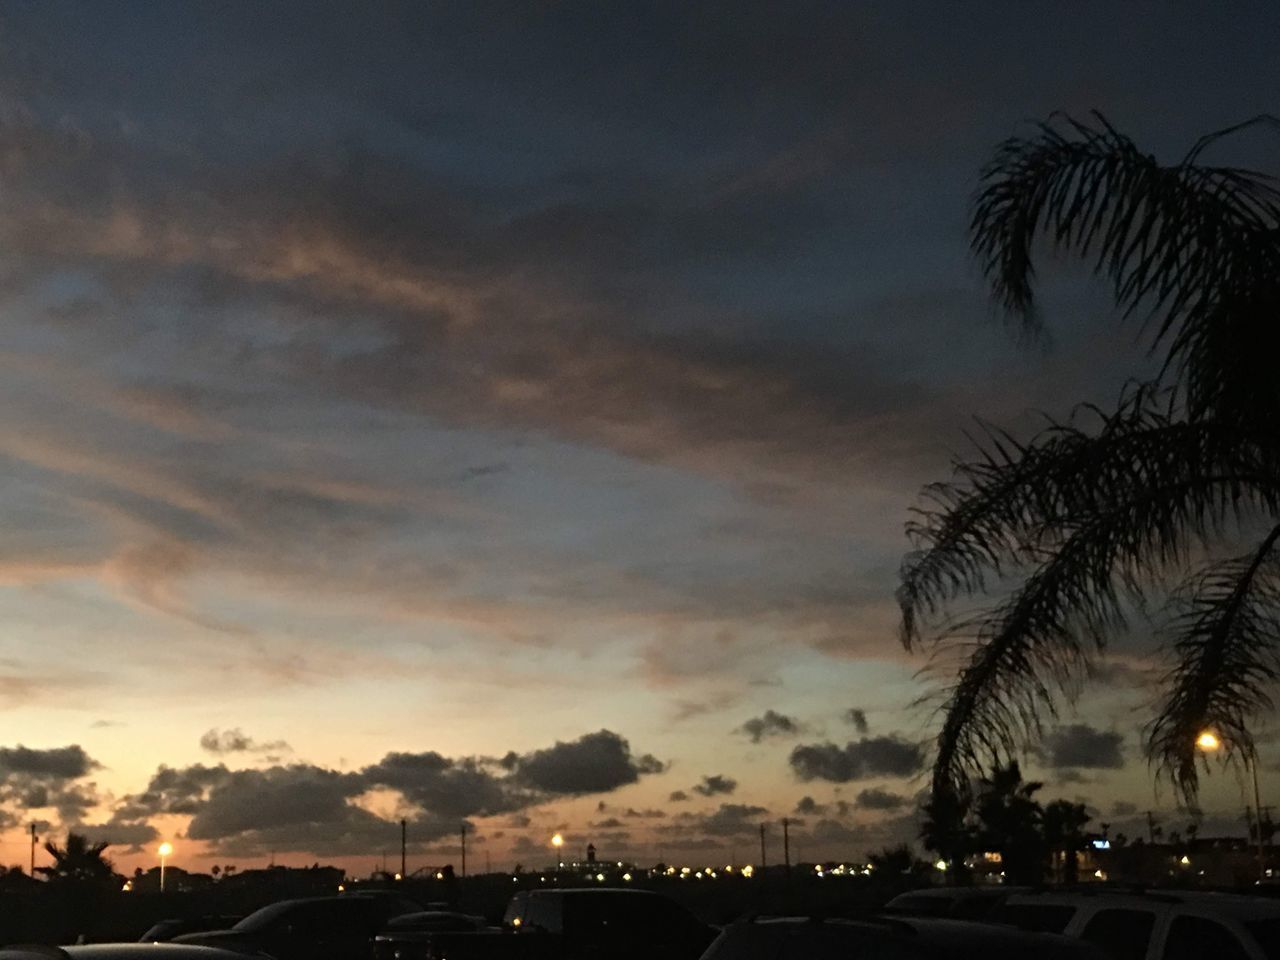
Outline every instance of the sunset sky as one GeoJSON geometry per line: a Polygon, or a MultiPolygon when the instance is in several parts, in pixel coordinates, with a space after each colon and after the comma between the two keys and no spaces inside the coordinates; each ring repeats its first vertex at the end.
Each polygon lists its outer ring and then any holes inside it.
{"type": "MultiPolygon", "coordinates": [[[[458,823],[474,827],[472,864],[545,863],[553,831],[612,858],[747,860],[759,823],[794,816],[800,857],[844,857],[912,836],[933,716],[914,703],[929,687],[897,643],[893,594],[908,512],[924,482],[942,478],[977,416],[1021,431],[1081,400],[1109,401],[1149,364],[1084,268],[1047,261],[1041,275],[1052,342],[1020,344],[994,313],[966,250],[967,202],[995,143],[1054,111],[1097,110],[1160,156],[1176,159],[1200,134],[1279,107],[1278,8],[1170,3],[333,3],[75,4],[11,1],[0,6],[0,512],[0,796],[7,825],[0,862],[26,863],[26,824],[59,838],[70,826],[111,841],[119,866],[152,863],[159,838],[173,840],[177,865],[338,862],[361,874],[399,844],[398,818],[409,818],[413,864],[455,861],[458,823]]],[[[1150,667],[1141,635],[1125,645],[1028,764],[1050,797],[1084,798],[1115,829],[1139,835],[1138,811],[1164,810],[1166,830],[1187,821],[1154,786],[1138,743],[1150,667]]],[[[1204,833],[1242,830],[1240,784],[1228,773],[1208,782],[1204,833]]],[[[1220,159],[1280,172],[1280,135],[1235,141],[1220,159]]],[[[1263,791],[1280,803],[1280,744],[1263,741],[1263,791]]]]}

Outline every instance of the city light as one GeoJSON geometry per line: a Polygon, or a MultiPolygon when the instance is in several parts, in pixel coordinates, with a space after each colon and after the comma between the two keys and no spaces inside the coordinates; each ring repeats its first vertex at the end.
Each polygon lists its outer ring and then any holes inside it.
{"type": "Polygon", "coordinates": [[[558,849],[562,847],[564,843],[564,840],[561,834],[557,833],[551,838],[551,845],[558,849]]]}
{"type": "Polygon", "coordinates": [[[1217,750],[1220,746],[1220,740],[1212,731],[1206,730],[1201,733],[1197,738],[1195,743],[1198,748],[1204,751],[1212,751],[1217,750]]]}
{"type": "Polygon", "coordinates": [[[159,888],[161,893],[165,891],[166,868],[166,860],[168,856],[172,854],[174,848],[170,842],[164,841],[159,845],[158,850],[160,866],[159,888]]]}

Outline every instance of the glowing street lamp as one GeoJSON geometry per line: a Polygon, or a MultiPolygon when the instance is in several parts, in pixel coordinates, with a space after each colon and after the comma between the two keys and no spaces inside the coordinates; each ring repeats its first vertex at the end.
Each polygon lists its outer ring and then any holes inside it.
{"type": "MultiPolygon", "coordinates": [[[[1262,814],[1256,755],[1251,751],[1245,755],[1245,762],[1251,773],[1255,802],[1255,813],[1257,848],[1257,855],[1259,883],[1265,878],[1262,814]]],[[[1195,746],[1203,752],[1214,752],[1221,747],[1221,740],[1212,730],[1204,730],[1195,739],[1195,746]]]]}
{"type": "Polygon", "coordinates": [[[160,892],[164,893],[165,885],[166,858],[173,853],[173,847],[170,842],[164,841],[159,846],[158,851],[160,862],[160,892]]]}
{"type": "Polygon", "coordinates": [[[555,848],[559,865],[563,867],[563,861],[560,860],[560,851],[564,844],[564,840],[561,834],[557,833],[551,838],[551,845],[555,848]]]}

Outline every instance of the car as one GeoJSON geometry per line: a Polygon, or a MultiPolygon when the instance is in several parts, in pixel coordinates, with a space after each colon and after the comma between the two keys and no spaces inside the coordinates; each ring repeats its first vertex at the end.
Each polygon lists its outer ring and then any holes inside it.
{"type": "Polygon", "coordinates": [[[925,888],[901,894],[887,902],[884,909],[885,914],[926,917],[946,917],[965,920],[982,920],[1004,903],[1007,898],[1015,893],[1026,892],[1031,888],[1023,887],[995,886],[925,888]]]}
{"type": "Polygon", "coordinates": [[[1225,960],[1280,960],[1280,903],[1270,899],[1242,895],[1193,891],[1127,891],[1101,890],[1012,894],[991,916],[991,920],[1029,930],[1059,933],[1099,945],[1110,960],[1225,960]]]}
{"type": "Polygon", "coordinates": [[[727,926],[702,956],[701,960],[906,960],[1105,960],[1105,955],[1092,946],[1060,936],[1031,933],[982,923],[936,918],[883,916],[852,920],[793,917],[759,919],[738,922],[727,926]]]}
{"type": "Polygon", "coordinates": [[[262,908],[247,916],[229,929],[187,934],[173,938],[175,943],[206,945],[244,953],[265,953],[278,960],[361,960],[372,955],[373,938],[392,917],[421,910],[420,906],[402,897],[346,895],[281,901],[262,908]]]}
{"type": "Polygon", "coordinates": [[[60,947],[41,945],[17,945],[0,948],[0,960],[245,960],[245,954],[211,947],[194,945],[177,945],[169,943],[105,943],[103,944],[73,945],[60,947]]]}
{"type": "Polygon", "coordinates": [[[395,934],[407,932],[432,932],[436,931],[461,932],[482,930],[489,927],[488,921],[483,917],[442,909],[436,909],[410,913],[395,917],[388,921],[382,933],[387,934],[395,934]]]}
{"type": "Polygon", "coordinates": [[[205,914],[191,917],[166,919],[157,922],[138,939],[141,943],[156,943],[169,941],[182,934],[209,931],[229,928],[242,919],[240,915],[205,914]]]}

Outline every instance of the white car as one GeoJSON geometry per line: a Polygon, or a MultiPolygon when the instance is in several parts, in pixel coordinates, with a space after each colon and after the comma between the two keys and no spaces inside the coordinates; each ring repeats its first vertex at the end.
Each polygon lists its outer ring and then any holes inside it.
{"type": "Polygon", "coordinates": [[[1024,893],[1012,895],[990,916],[991,921],[1011,924],[1025,930],[1059,933],[1095,944],[1115,960],[1280,960],[1280,901],[1234,894],[1170,891],[1129,893],[1101,892],[1024,893]]]}

